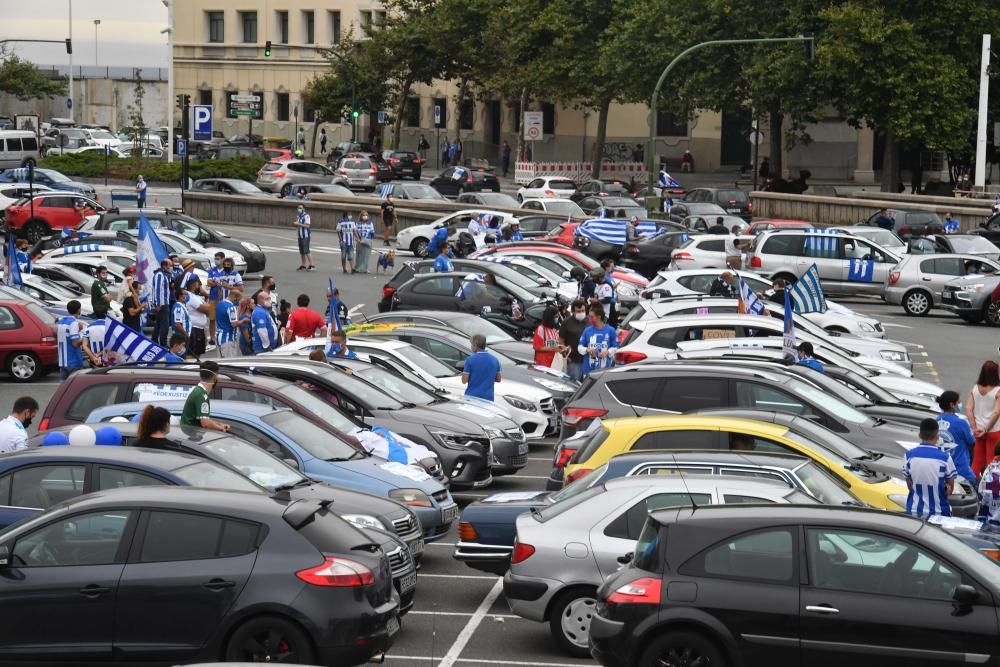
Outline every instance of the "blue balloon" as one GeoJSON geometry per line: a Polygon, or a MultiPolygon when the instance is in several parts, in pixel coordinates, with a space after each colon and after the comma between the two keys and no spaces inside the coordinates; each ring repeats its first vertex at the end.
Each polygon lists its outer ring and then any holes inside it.
{"type": "Polygon", "coordinates": [[[69,445],[69,439],[65,432],[58,431],[54,431],[46,434],[42,443],[43,446],[65,446],[69,445]]]}
{"type": "Polygon", "coordinates": [[[96,440],[95,444],[99,446],[122,446],[122,434],[115,426],[106,426],[96,430],[96,440]]]}

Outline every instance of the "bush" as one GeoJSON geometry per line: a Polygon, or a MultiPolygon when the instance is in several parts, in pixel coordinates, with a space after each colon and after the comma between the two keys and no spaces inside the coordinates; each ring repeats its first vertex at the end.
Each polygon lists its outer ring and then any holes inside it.
{"type": "MultiPolygon", "coordinates": [[[[173,164],[161,159],[133,158],[108,158],[108,178],[132,181],[141,173],[147,182],[161,182],[180,183],[182,164],[178,158],[173,164]]],[[[191,160],[189,166],[189,177],[194,180],[202,178],[231,178],[255,181],[258,172],[266,160],[255,158],[238,158],[226,160],[191,160]]],[[[96,152],[88,152],[80,154],[52,155],[43,159],[39,163],[40,167],[53,169],[72,177],[103,178],[105,174],[105,159],[103,154],[96,152]]]]}

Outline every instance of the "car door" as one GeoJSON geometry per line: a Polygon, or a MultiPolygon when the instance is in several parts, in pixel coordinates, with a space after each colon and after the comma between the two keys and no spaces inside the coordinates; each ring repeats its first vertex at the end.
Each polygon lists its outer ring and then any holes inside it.
{"type": "Polygon", "coordinates": [[[0,633],[0,659],[7,661],[19,657],[37,660],[44,657],[72,663],[94,660],[110,660],[112,656],[117,589],[134,530],[136,512],[129,510],[106,510],[60,517],[18,537],[12,544],[4,544],[10,551],[9,564],[0,568],[0,605],[9,611],[4,618],[4,632],[0,633]]]}
{"type": "Polygon", "coordinates": [[[8,354],[22,348],[29,338],[27,334],[30,330],[14,310],[6,306],[0,306],[0,366],[5,365],[8,354]]]}
{"type": "Polygon", "coordinates": [[[948,282],[954,279],[965,275],[964,259],[957,257],[924,258],[920,263],[920,281],[918,285],[931,289],[935,303],[940,303],[944,286],[948,282]]]}
{"type": "Polygon", "coordinates": [[[421,280],[415,280],[398,292],[401,308],[411,308],[437,310],[468,310],[459,292],[459,287],[455,278],[450,276],[434,276],[421,280]]]}
{"type": "Polygon", "coordinates": [[[842,254],[844,241],[839,235],[820,230],[814,233],[810,232],[802,235],[794,235],[801,243],[801,251],[792,261],[790,267],[796,276],[800,276],[812,266],[816,265],[823,287],[829,290],[837,290],[842,288],[846,278],[844,269],[845,265],[842,254]]]}
{"type": "Polygon", "coordinates": [[[915,665],[963,665],[992,663],[997,653],[997,617],[991,596],[952,564],[917,543],[877,531],[831,526],[807,526],[805,531],[808,583],[801,586],[800,615],[802,664],[812,667],[842,667],[848,663],[855,667],[911,667],[915,665]],[[980,602],[959,612],[952,599],[954,588],[963,583],[980,590],[980,602]]]}
{"type": "Polygon", "coordinates": [[[447,168],[434,178],[430,184],[433,188],[443,195],[450,196],[457,194],[457,183],[453,178],[455,171],[454,167],[447,168]]]}
{"type": "Polygon", "coordinates": [[[866,240],[846,238],[841,240],[841,248],[842,256],[845,261],[841,263],[840,272],[842,277],[841,284],[845,292],[849,290],[853,293],[874,294],[881,294],[887,281],[889,272],[894,264],[898,261],[866,240]]]}
{"type": "Polygon", "coordinates": [[[525,199],[544,196],[542,193],[542,189],[544,185],[544,180],[540,178],[536,178],[528,183],[525,187],[524,193],[522,195],[522,199],[525,199]]]}
{"type": "Polygon", "coordinates": [[[143,512],[118,588],[118,597],[114,617],[115,626],[114,649],[126,661],[152,657],[172,659],[192,656],[205,645],[245,587],[254,565],[261,528],[258,524],[204,513],[158,510],[143,512]]]}
{"type": "Polygon", "coordinates": [[[529,210],[542,211],[544,210],[544,205],[539,201],[528,201],[523,204],[522,208],[529,210]]]}

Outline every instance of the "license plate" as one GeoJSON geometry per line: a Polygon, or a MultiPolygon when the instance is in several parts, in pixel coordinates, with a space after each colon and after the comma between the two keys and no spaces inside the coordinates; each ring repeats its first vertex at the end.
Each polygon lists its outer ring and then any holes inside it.
{"type": "Polygon", "coordinates": [[[455,520],[459,515],[459,508],[456,504],[455,504],[442,508],[442,518],[445,523],[450,522],[455,520]]]}
{"type": "Polygon", "coordinates": [[[406,593],[415,588],[417,581],[417,576],[416,572],[412,572],[403,576],[400,581],[400,589],[401,593],[406,593]]]}
{"type": "Polygon", "coordinates": [[[423,553],[424,549],[424,542],[421,538],[408,545],[412,556],[414,557],[418,556],[423,553]]]}
{"type": "Polygon", "coordinates": [[[527,443],[520,443],[518,447],[518,453],[519,455],[523,454],[527,454],[529,450],[529,447],[527,443]]]}
{"type": "Polygon", "coordinates": [[[729,213],[738,214],[742,211],[738,208],[729,208],[725,210],[729,213]]]}
{"type": "Polygon", "coordinates": [[[386,625],[387,634],[391,636],[397,633],[400,629],[400,625],[398,617],[392,616],[388,621],[386,625]]]}

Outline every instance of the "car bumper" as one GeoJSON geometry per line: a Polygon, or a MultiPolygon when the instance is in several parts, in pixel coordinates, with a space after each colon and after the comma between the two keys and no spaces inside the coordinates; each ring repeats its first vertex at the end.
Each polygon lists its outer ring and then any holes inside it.
{"type": "Polygon", "coordinates": [[[324,596],[300,595],[292,605],[307,620],[306,627],[317,648],[319,664],[330,665],[350,665],[363,663],[390,649],[399,633],[399,597],[394,593],[391,600],[377,607],[372,607],[363,596],[358,600],[344,601],[333,608],[324,596]]]}
{"type": "Polygon", "coordinates": [[[281,184],[277,182],[271,181],[263,181],[259,180],[255,182],[256,187],[267,192],[275,193],[279,192],[281,188],[281,184]]]}
{"type": "Polygon", "coordinates": [[[513,550],[512,546],[508,545],[488,544],[472,542],[460,542],[456,544],[452,557],[462,562],[474,569],[502,576],[510,569],[510,557],[513,550]]]}
{"type": "Polygon", "coordinates": [[[590,633],[590,650],[592,658],[604,667],[627,667],[633,664],[636,644],[626,632],[625,623],[608,619],[596,612],[591,618],[590,633]]]}
{"type": "Polygon", "coordinates": [[[417,515],[422,529],[424,542],[432,542],[440,539],[447,534],[452,523],[458,518],[460,511],[454,501],[448,501],[451,503],[437,504],[431,507],[409,507],[417,515]]]}
{"type": "Polygon", "coordinates": [[[534,621],[543,622],[547,620],[545,616],[549,603],[553,597],[563,586],[562,581],[516,575],[508,571],[503,577],[503,586],[504,594],[512,611],[519,616],[534,621]]]}
{"type": "Polygon", "coordinates": [[[511,475],[526,466],[529,447],[526,441],[518,442],[507,439],[495,439],[491,441],[492,449],[491,471],[494,476],[511,475]]]}
{"type": "Polygon", "coordinates": [[[945,290],[942,296],[940,306],[959,315],[965,314],[969,315],[980,314],[983,310],[989,296],[985,293],[953,292],[945,290]]]}

